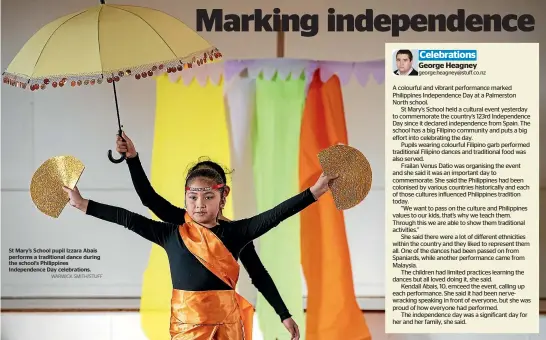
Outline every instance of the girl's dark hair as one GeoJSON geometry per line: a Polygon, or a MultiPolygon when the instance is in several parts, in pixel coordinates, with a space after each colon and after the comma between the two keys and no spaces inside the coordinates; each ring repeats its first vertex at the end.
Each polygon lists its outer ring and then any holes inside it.
{"type": "MultiPolygon", "coordinates": [[[[225,182],[220,174],[216,171],[212,169],[208,168],[199,168],[189,173],[189,174],[186,179],[186,187],[193,179],[198,178],[205,178],[211,180],[216,184],[225,184],[225,182]]],[[[223,192],[223,188],[219,191],[223,192]]]]}
{"type": "Polygon", "coordinates": [[[203,177],[211,180],[219,184],[227,184],[226,171],[221,165],[206,158],[199,158],[201,159],[188,170],[188,174],[186,178],[186,187],[191,180],[199,177],[203,177]]]}

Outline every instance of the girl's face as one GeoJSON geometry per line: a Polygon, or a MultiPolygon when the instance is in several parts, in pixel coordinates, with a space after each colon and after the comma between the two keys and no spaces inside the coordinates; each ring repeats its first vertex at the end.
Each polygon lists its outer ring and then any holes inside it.
{"type": "MultiPolygon", "coordinates": [[[[186,209],[192,220],[208,228],[215,226],[217,223],[217,217],[219,216],[220,206],[222,202],[221,192],[217,189],[208,191],[194,191],[190,190],[186,192],[186,209]]],[[[187,184],[189,187],[197,189],[200,188],[209,188],[217,184],[207,178],[196,178],[187,184]]]]}

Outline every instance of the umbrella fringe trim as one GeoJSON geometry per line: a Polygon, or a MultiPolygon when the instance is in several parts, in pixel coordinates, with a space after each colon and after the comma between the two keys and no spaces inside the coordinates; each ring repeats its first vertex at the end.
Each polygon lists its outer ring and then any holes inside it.
{"type": "Polygon", "coordinates": [[[100,73],[90,74],[75,74],[53,75],[46,77],[31,77],[27,75],[17,74],[6,71],[2,73],[3,83],[16,87],[27,89],[32,91],[49,87],[57,88],[67,85],[76,86],[100,84],[105,81],[109,83],[120,81],[122,78],[133,77],[138,80],[164,73],[174,73],[200,66],[222,59],[222,55],[217,48],[213,47],[205,50],[199,51],[185,57],[161,61],[154,63],[141,65],[129,68],[104,71],[100,73]]]}

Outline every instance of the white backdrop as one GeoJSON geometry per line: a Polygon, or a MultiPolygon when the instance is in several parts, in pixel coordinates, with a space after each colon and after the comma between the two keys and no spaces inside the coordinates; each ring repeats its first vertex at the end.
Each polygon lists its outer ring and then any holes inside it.
{"type": "MultiPolygon", "coordinates": [[[[6,228],[2,242],[5,255],[8,248],[98,248],[101,261],[89,261],[92,272],[105,275],[99,280],[73,280],[51,279],[49,273],[23,274],[8,272],[8,266],[3,267],[3,296],[46,297],[134,297],[140,294],[142,272],[145,268],[150,247],[148,242],[118,226],[89,217],[68,206],[58,220],[47,217],[35,209],[29,195],[28,189],[23,187],[11,187],[4,191],[11,199],[3,201],[5,221],[24,221],[26,226],[25,233],[18,228],[6,228]]],[[[72,154],[81,159],[87,167],[80,181],[79,187],[84,196],[103,202],[122,206],[148,216],[147,210],[143,208],[132,188],[126,164],[114,165],[107,160],[105,151],[113,145],[114,136],[108,127],[114,113],[108,107],[109,87],[105,86],[42,92],[35,95],[32,111],[35,129],[34,140],[29,146],[33,150],[36,167],[45,159],[60,154],[72,154]],[[97,99],[95,114],[81,117],[79,106],[55,108],[57,104],[49,98],[63,99],[63,95],[83,100],[89,94],[105,97],[97,99]],[[35,126],[50,126],[46,130],[35,126]]],[[[353,209],[346,211],[346,220],[354,270],[356,294],[362,297],[383,297],[383,264],[376,258],[383,253],[383,234],[371,231],[377,226],[383,226],[383,191],[384,175],[381,170],[384,160],[383,151],[362,137],[380,139],[383,131],[381,117],[382,113],[379,109],[362,110],[362,102],[349,99],[354,95],[363,98],[381,93],[384,89],[372,78],[366,86],[376,90],[377,94],[366,94],[367,88],[361,85],[352,77],[350,84],[344,88],[344,94],[347,98],[347,124],[350,144],[360,149],[366,154],[374,169],[374,187],[364,203],[353,209]],[[370,125],[369,119],[380,124],[370,125]]],[[[153,129],[154,105],[139,117],[135,115],[121,103],[122,119],[126,130],[136,144],[145,167],[149,174],[153,129]]],[[[35,168],[28,168],[25,174],[19,170],[19,183],[28,187],[28,180],[35,168]]],[[[137,83],[153,95],[155,82],[151,80],[137,83]]],[[[249,172],[244,169],[235,169],[234,183],[246,180],[236,177],[249,172]]],[[[119,83],[119,93],[123,93],[127,87],[134,86],[130,80],[119,83]]],[[[249,193],[248,198],[253,200],[253,194],[249,193]]]]}

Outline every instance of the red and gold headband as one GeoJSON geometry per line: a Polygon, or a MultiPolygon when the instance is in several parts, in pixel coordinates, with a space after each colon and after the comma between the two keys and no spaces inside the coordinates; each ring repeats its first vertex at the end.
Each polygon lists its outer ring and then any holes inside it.
{"type": "Polygon", "coordinates": [[[185,187],[185,190],[188,191],[210,191],[215,190],[221,188],[225,186],[225,184],[218,184],[211,187],[200,188],[188,187],[190,186],[185,187]]]}

